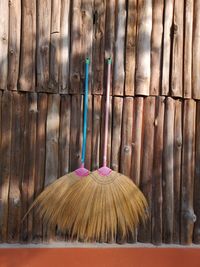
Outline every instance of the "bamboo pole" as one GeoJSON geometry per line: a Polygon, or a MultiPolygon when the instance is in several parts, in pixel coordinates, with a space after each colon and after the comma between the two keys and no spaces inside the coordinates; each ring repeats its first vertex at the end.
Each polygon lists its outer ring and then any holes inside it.
{"type": "Polygon", "coordinates": [[[9,19],[9,15],[8,0],[1,0],[0,3],[0,65],[1,63],[0,72],[0,89],[4,90],[7,88],[7,84],[8,66],[8,39],[9,19]]]}
{"type": "Polygon", "coordinates": [[[20,58],[19,85],[19,90],[24,91],[35,91],[35,80],[36,64],[35,60],[36,48],[36,1],[23,0],[22,3],[22,8],[21,31],[21,41],[20,58]]]}
{"type": "Polygon", "coordinates": [[[174,164],[173,152],[174,146],[174,117],[175,107],[174,100],[171,98],[166,98],[165,114],[164,123],[164,140],[163,147],[164,145],[163,152],[163,241],[166,243],[172,243],[173,241],[173,221],[174,201],[174,174],[173,170],[174,164]]]}
{"type": "Polygon", "coordinates": [[[54,0],[53,2],[52,0],[51,14],[51,18],[50,39],[50,68],[49,73],[50,71],[49,84],[49,88],[52,93],[58,93],[59,91],[59,81],[60,61],[60,27],[61,21],[60,23],[61,17],[61,0],[54,0]]]}
{"type": "Polygon", "coordinates": [[[175,104],[175,108],[174,129],[174,212],[173,217],[174,215],[173,232],[173,243],[179,243],[180,241],[180,210],[181,184],[181,168],[182,160],[181,162],[182,150],[182,101],[176,99],[175,104]]]}
{"type": "Polygon", "coordinates": [[[182,172],[181,195],[181,244],[192,244],[192,239],[194,223],[196,219],[196,215],[194,214],[193,205],[193,201],[194,179],[194,152],[195,120],[195,112],[196,104],[194,100],[185,100],[184,103],[183,126],[183,140],[182,163],[182,172]]]}
{"type": "Polygon", "coordinates": [[[162,242],[162,179],[163,171],[162,167],[163,145],[164,114],[165,102],[165,97],[158,97],[156,101],[155,116],[155,125],[154,148],[153,170],[152,187],[152,239],[152,243],[157,244],[161,244],[162,242]]]}
{"type": "Polygon", "coordinates": [[[171,60],[171,49],[172,45],[171,38],[171,31],[173,19],[173,12],[174,4],[174,0],[166,0],[164,6],[164,21],[163,44],[163,59],[162,57],[163,62],[162,73],[162,95],[169,95],[170,76],[171,60]]]}
{"type": "Polygon", "coordinates": [[[144,95],[148,96],[150,91],[150,76],[151,70],[150,66],[151,52],[151,41],[152,19],[152,0],[142,1],[144,0],[139,0],[138,3],[138,21],[137,42],[136,63],[136,89],[135,91],[137,95],[144,95]]]}
{"type": "Polygon", "coordinates": [[[69,60],[70,40],[70,1],[66,0],[62,0],[61,3],[61,12],[60,19],[61,17],[60,28],[60,67],[59,86],[59,92],[62,93],[68,93],[69,89],[69,60]]]}
{"type": "Polygon", "coordinates": [[[10,162],[11,154],[11,143],[12,121],[12,93],[8,91],[5,91],[2,96],[1,101],[2,114],[1,129],[1,145],[0,149],[1,161],[1,167],[0,171],[1,175],[1,182],[0,195],[1,199],[0,204],[0,212],[1,216],[0,225],[0,239],[3,243],[7,242],[8,217],[9,199],[8,200],[9,194],[10,180],[11,160],[10,162]]]}
{"type": "Polygon", "coordinates": [[[192,64],[192,84],[193,90],[192,95],[194,99],[200,99],[200,92],[199,88],[200,80],[200,74],[199,76],[200,70],[200,60],[199,62],[200,54],[200,37],[199,39],[200,31],[200,0],[195,0],[194,3],[194,15],[193,34],[193,45],[192,64]]]}
{"type": "Polygon", "coordinates": [[[119,0],[117,1],[116,14],[116,27],[115,48],[114,55],[113,84],[113,95],[117,95],[120,96],[124,95],[124,89],[125,69],[124,67],[125,63],[124,57],[125,51],[125,42],[126,22],[126,1],[124,0],[119,0]]]}
{"type": "Polygon", "coordinates": [[[151,49],[151,74],[150,91],[150,95],[159,95],[161,90],[160,91],[161,85],[161,61],[162,45],[163,25],[163,19],[164,1],[162,0],[153,0],[152,21],[152,28],[151,49]]]}
{"type": "Polygon", "coordinates": [[[18,77],[19,71],[20,50],[20,44],[21,38],[20,40],[21,34],[21,0],[17,0],[13,1],[9,1],[9,42],[8,47],[9,51],[8,60],[8,81],[7,88],[10,90],[17,90],[18,77]]]}
{"type": "Polygon", "coordinates": [[[199,164],[200,156],[200,140],[199,136],[200,132],[200,102],[197,102],[196,117],[196,137],[195,156],[195,171],[194,190],[194,210],[197,219],[194,226],[194,237],[193,239],[195,244],[200,244],[200,196],[199,192],[200,188],[200,178],[199,180],[200,174],[200,168],[199,164]]]}
{"type": "Polygon", "coordinates": [[[123,99],[122,97],[121,97],[114,97],[113,102],[113,116],[112,135],[112,144],[111,163],[111,168],[115,171],[119,171],[120,157],[121,138],[121,134],[122,118],[123,99]]]}
{"type": "Polygon", "coordinates": [[[50,52],[50,40],[51,18],[51,0],[45,0],[41,1],[38,1],[37,4],[37,40],[36,38],[37,46],[37,56],[36,60],[37,64],[36,68],[37,76],[37,91],[40,92],[47,92],[52,91],[48,89],[49,83],[49,75],[50,60],[49,56],[50,52]]]}
{"type": "Polygon", "coordinates": [[[193,0],[189,0],[185,1],[185,7],[184,26],[184,66],[184,73],[183,90],[183,94],[184,98],[191,98],[192,96],[192,41],[193,21],[193,0]]]}
{"type": "MultiPolygon", "coordinates": [[[[45,179],[45,159],[46,151],[45,147],[46,129],[46,125],[48,97],[47,94],[43,93],[38,93],[38,104],[37,102],[38,108],[37,124],[36,141],[37,139],[36,148],[36,164],[35,183],[34,194],[36,198],[39,194],[40,194],[44,187],[45,179]]],[[[38,216],[37,217],[35,212],[33,209],[33,242],[38,243],[38,242],[42,242],[43,238],[43,231],[42,218],[41,220],[38,216]]]]}
{"type": "Polygon", "coordinates": [[[93,56],[92,61],[94,62],[98,62],[98,64],[94,64],[93,67],[93,81],[92,79],[93,88],[92,93],[95,94],[103,94],[103,84],[104,64],[104,52],[105,32],[105,14],[106,4],[105,0],[94,0],[94,20],[93,25],[94,23],[93,34],[93,56]]]}
{"type": "Polygon", "coordinates": [[[173,34],[172,57],[171,78],[171,96],[182,97],[183,95],[183,43],[183,28],[184,20],[183,22],[184,16],[184,0],[175,0],[174,5],[173,29],[173,34]]]}
{"type": "Polygon", "coordinates": [[[128,96],[134,96],[135,92],[135,75],[136,55],[136,37],[137,31],[136,33],[137,27],[137,1],[135,0],[131,0],[133,1],[128,1],[128,5],[127,10],[128,8],[127,17],[127,23],[126,42],[126,46],[125,71],[126,75],[125,76],[125,95],[128,96]]]}

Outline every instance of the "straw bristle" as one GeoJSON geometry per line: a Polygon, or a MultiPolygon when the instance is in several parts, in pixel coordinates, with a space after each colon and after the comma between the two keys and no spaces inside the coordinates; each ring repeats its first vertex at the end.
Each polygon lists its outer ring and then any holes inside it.
{"type": "Polygon", "coordinates": [[[64,196],[70,187],[80,179],[79,175],[78,177],[75,172],[71,172],[71,173],[65,175],[55,181],[44,189],[35,200],[32,204],[27,213],[25,216],[34,208],[37,216],[38,213],[40,217],[43,218],[46,223],[50,223],[51,225],[51,219],[57,209],[59,209],[59,206],[62,201],[64,196]]]}
{"type": "Polygon", "coordinates": [[[134,235],[134,230],[140,221],[144,221],[147,217],[147,203],[145,198],[141,191],[137,187],[128,177],[113,171],[107,176],[102,176],[96,171],[85,178],[74,184],[68,189],[66,194],[62,195],[63,199],[60,203],[60,207],[52,215],[52,222],[58,225],[61,230],[68,233],[72,239],[89,242],[95,241],[100,242],[115,242],[120,235],[120,240],[127,241],[127,238],[134,235]]]}

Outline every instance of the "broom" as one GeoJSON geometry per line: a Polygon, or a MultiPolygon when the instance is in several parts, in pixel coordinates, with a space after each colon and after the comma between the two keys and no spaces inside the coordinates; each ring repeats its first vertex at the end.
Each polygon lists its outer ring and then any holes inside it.
{"type": "Polygon", "coordinates": [[[142,193],[132,180],[124,175],[114,171],[107,167],[107,153],[108,131],[109,104],[110,92],[111,59],[109,58],[107,62],[108,66],[106,103],[105,122],[104,151],[103,158],[103,166],[75,184],[72,185],[65,196],[58,213],[57,214],[54,223],[56,223],[62,231],[67,232],[72,239],[89,242],[115,242],[119,240],[125,242],[134,236],[135,231],[134,231],[140,221],[145,222],[148,216],[147,211],[147,201],[142,193]]]}
{"type": "Polygon", "coordinates": [[[87,177],[90,173],[84,166],[86,148],[87,126],[87,122],[88,100],[88,92],[89,70],[89,66],[90,62],[88,57],[85,62],[85,81],[84,85],[85,89],[84,100],[83,128],[83,139],[81,159],[81,167],[72,172],[61,177],[44,189],[44,190],[34,201],[26,214],[23,219],[25,218],[32,208],[35,208],[36,213],[37,213],[43,218],[45,222],[51,225],[54,220],[54,214],[58,211],[61,204],[64,199],[63,197],[66,193],[70,186],[77,182],[80,178],[87,177]]]}

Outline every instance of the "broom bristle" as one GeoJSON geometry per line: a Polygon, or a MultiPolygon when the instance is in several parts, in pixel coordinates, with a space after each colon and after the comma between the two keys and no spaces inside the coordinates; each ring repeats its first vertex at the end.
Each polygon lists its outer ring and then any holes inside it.
{"type": "Polygon", "coordinates": [[[59,209],[60,202],[64,201],[63,200],[63,197],[66,193],[70,186],[71,186],[81,178],[74,172],[65,175],[61,177],[45,188],[38,196],[34,201],[30,207],[23,219],[25,218],[30,211],[34,208],[35,213],[45,220],[45,222],[51,224],[51,218],[57,209],[59,209]]]}
{"type": "Polygon", "coordinates": [[[53,224],[57,224],[62,231],[67,232],[72,239],[89,242],[95,241],[100,242],[115,242],[120,235],[120,239],[125,241],[129,238],[134,235],[134,231],[140,221],[144,222],[147,218],[147,202],[144,196],[137,186],[127,177],[114,171],[112,171],[107,177],[99,175],[98,171],[95,171],[87,177],[74,184],[67,190],[66,194],[62,195],[63,199],[60,203],[60,207],[52,215],[52,220],[53,224]]]}

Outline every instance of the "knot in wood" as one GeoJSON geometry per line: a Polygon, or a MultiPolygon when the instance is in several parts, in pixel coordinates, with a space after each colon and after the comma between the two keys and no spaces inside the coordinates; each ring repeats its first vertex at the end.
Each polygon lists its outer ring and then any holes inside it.
{"type": "Polygon", "coordinates": [[[12,49],[10,49],[10,54],[14,54],[14,50],[12,49]]]}
{"type": "Polygon", "coordinates": [[[185,211],[184,215],[185,219],[187,219],[189,221],[194,222],[192,223],[196,222],[196,216],[193,211],[194,210],[189,210],[185,211]]]}
{"type": "Polygon", "coordinates": [[[18,206],[20,201],[19,198],[14,198],[13,201],[14,205],[17,206],[18,206]]]}
{"type": "Polygon", "coordinates": [[[174,23],[173,26],[173,33],[176,34],[177,34],[178,30],[178,25],[174,23]]]}
{"type": "Polygon", "coordinates": [[[80,74],[78,73],[74,73],[72,76],[72,81],[76,82],[80,82],[80,74]]]}
{"type": "Polygon", "coordinates": [[[43,45],[41,48],[41,51],[43,54],[47,54],[48,53],[49,47],[47,45],[43,45]]]}
{"type": "Polygon", "coordinates": [[[130,149],[129,146],[125,146],[124,148],[124,152],[127,153],[131,150],[130,149]]]}
{"type": "Polygon", "coordinates": [[[5,41],[7,40],[7,36],[5,32],[2,36],[2,40],[5,41]]]}

